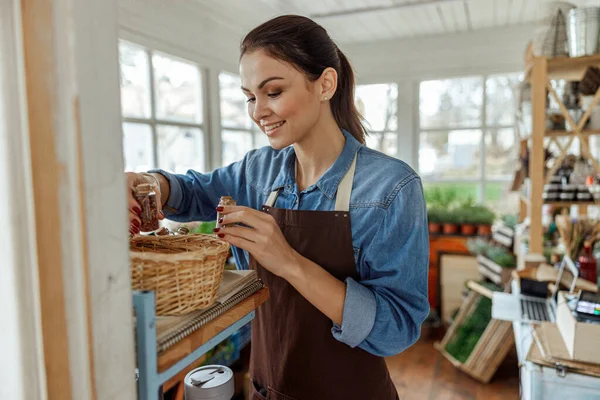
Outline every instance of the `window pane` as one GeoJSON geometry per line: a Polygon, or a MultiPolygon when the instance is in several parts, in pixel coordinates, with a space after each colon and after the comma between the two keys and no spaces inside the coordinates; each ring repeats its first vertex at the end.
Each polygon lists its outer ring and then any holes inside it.
{"type": "Polygon", "coordinates": [[[122,41],[119,44],[121,106],[123,116],[130,117],[145,118],[149,118],[151,113],[150,100],[150,90],[149,67],[148,57],[145,49],[122,41]]]}
{"type": "Polygon", "coordinates": [[[516,109],[515,100],[515,94],[514,90],[520,79],[520,74],[509,74],[505,75],[488,76],[486,83],[486,117],[488,126],[505,125],[510,125],[514,123],[514,118],[516,109]]]}
{"type": "Polygon", "coordinates": [[[467,77],[463,78],[420,82],[420,99],[419,103],[420,123],[421,128],[444,128],[475,127],[481,125],[481,117],[483,94],[483,77],[467,77]]]}
{"type": "Polygon", "coordinates": [[[517,159],[517,147],[515,141],[515,136],[514,129],[509,128],[503,129],[490,129],[486,136],[486,179],[511,179],[514,175],[515,168],[518,164],[517,159]]]}
{"type": "Polygon", "coordinates": [[[426,199],[428,194],[430,190],[436,189],[446,191],[453,191],[456,195],[456,200],[461,201],[470,199],[473,200],[477,200],[479,196],[478,194],[479,182],[429,182],[425,181],[423,183],[426,199]]]}
{"type": "Polygon", "coordinates": [[[247,101],[246,97],[241,90],[241,80],[239,76],[228,73],[222,72],[219,75],[221,122],[223,127],[244,128],[250,128],[253,123],[247,111],[247,101]]]}
{"type": "Polygon", "coordinates": [[[382,152],[393,157],[397,157],[398,147],[398,136],[396,132],[386,132],[385,134],[378,132],[376,133],[370,133],[366,138],[366,143],[368,147],[382,152]]]}
{"type": "Polygon", "coordinates": [[[184,62],[159,54],[154,54],[152,60],[154,71],[156,114],[158,119],[202,123],[202,100],[201,96],[202,90],[201,86],[200,71],[196,65],[184,62]]]}
{"type": "Polygon", "coordinates": [[[177,173],[184,173],[190,169],[200,171],[204,171],[204,151],[203,134],[200,128],[193,128],[161,125],[157,127],[158,145],[158,166],[163,169],[177,173]]]}
{"type": "Polygon", "coordinates": [[[133,123],[122,123],[123,133],[123,146],[126,171],[141,172],[154,168],[154,157],[152,133],[150,125],[133,123]]]}
{"type": "Polygon", "coordinates": [[[252,133],[248,131],[239,131],[223,130],[221,135],[222,139],[222,159],[223,165],[228,165],[234,162],[241,160],[248,151],[252,150],[253,146],[253,140],[252,133]]]}
{"type": "Polygon", "coordinates": [[[397,102],[398,90],[396,84],[375,84],[371,85],[357,85],[355,99],[357,108],[362,116],[366,119],[368,131],[384,131],[397,129],[397,102]]]}
{"type": "Polygon", "coordinates": [[[497,215],[510,214],[516,214],[519,210],[519,193],[510,191],[512,185],[512,181],[507,181],[505,182],[486,182],[484,188],[484,203],[493,209],[497,215]]]}
{"type": "Polygon", "coordinates": [[[436,132],[422,132],[420,136],[419,159],[419,172],[424,178],[443,179],[472,179],[480,177],[480,146],[482,138],[482,134],[480,130],[457,130],[448,132],[444,131],[436,132]]]}

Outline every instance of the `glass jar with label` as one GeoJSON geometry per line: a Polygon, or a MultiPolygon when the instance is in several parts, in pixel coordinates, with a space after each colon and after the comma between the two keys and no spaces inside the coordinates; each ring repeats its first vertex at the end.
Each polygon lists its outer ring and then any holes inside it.
{"type": "Polygon", "coordinates": [[[154,187],[150,184],[139,184],[134,189],[134,197],[141,207],[141,213],[139,216],[141,221],[140,232],[152,232],[159,229],[158,208],[158,204],[154,187]]]}

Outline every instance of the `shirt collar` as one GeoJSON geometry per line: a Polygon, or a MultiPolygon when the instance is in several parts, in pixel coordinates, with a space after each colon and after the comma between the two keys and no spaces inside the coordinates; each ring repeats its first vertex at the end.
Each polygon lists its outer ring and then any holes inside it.
{"type": "MultiPolygon", "coordinates": [[[[345,143],[342,151],[339,157],[317,182],[316,185],[327,197],[333,200],[340,182],[350,167],[356,152],[363,146],[348,131],[342,129],[345,139],[345,143]]],[[[283,167],[273,183],[272,190],[277,190],[289,185],[292,186],[295,182],[295,162],[296,158],[292,147],[291,146],[283,167]]]]}

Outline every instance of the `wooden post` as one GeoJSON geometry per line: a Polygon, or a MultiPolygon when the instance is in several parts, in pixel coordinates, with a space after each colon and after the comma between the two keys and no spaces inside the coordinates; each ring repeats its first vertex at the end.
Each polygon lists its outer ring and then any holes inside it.
{"type": "Polygon", "coordinates": [[[544,172],[545,165],[544,154],[544,142],[546,115],[546,105],[547,59],[544,57],[535,57],[531,76],[532,84],[532,104],[533,114],[532,143],[530,153],[530,158],[529,171],[531,188],[530,203],[530,217],[531,221],[530,234],[530,242],[529,252],[541,254],[543,251],[543,234],[542,219],[544,172]]]}
{"type": "Polygon", "coordinates": [[[20,0],[24,69],[20,71],[26,87],[31,165],[21,166],[31,172],[35,218],[35,241],[39,279],[38,301],[41,305],[41,327],[45,368],[46,396],[36,398],[55,400],[83,399],[100,400],[130,399],[135,397],[134,353],[131,285],[129,275],[126,195],[125,191],[119,94],[117,0],[20,0]]]}

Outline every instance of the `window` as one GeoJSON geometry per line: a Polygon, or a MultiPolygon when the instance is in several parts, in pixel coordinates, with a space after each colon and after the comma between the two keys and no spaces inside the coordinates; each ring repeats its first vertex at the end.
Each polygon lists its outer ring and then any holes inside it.
{"type": "Polygon", "coordinates": [[[518,74],[465,77],[453,79],[426,81],[420,83],[419,118],[420,131],[418,168],[426,187],[455,187],[460,196],[467,196],[495,207],[498,212],[515,212],[517,207],[516,196],[509,192],[516,164],[517,150],[514,123],[515,108],[513,88],[521,78],[518,74]]]}
{"type": "Polygon", "coordinates": [[[367,146],[392,156],[396,157],[398,153],[398,140],[397,107],[398,89],[397,84],[372,84],[370,85],[358,85],[356,88],[355,103],[359,113],[365,118],[367,130],[369,134],[366,139],[367,146]]]}
{"type": "Polygon", "coordinates": [[[269,145],[268,138],[257,127],[248,114],[246,97],[241,90],[241,80],[239,76],[222,71],[219,75],[220,99],[221,123],[222,157],[222,161],[223,165],[228,165],[243,158],[246,153],[253,149],[269,145]]]}
{"type": "Polygon", "coordinates": [[[121,99],[123,122],[123,145],[126,170],[139,172],[158,167],[177,173],[184,173],[189,169],[201,171],[205,170],[202,88],[201,72],[197,65],[168,55],[150,50],[121,40],[119,47],[121,78],[121,99]]]}

